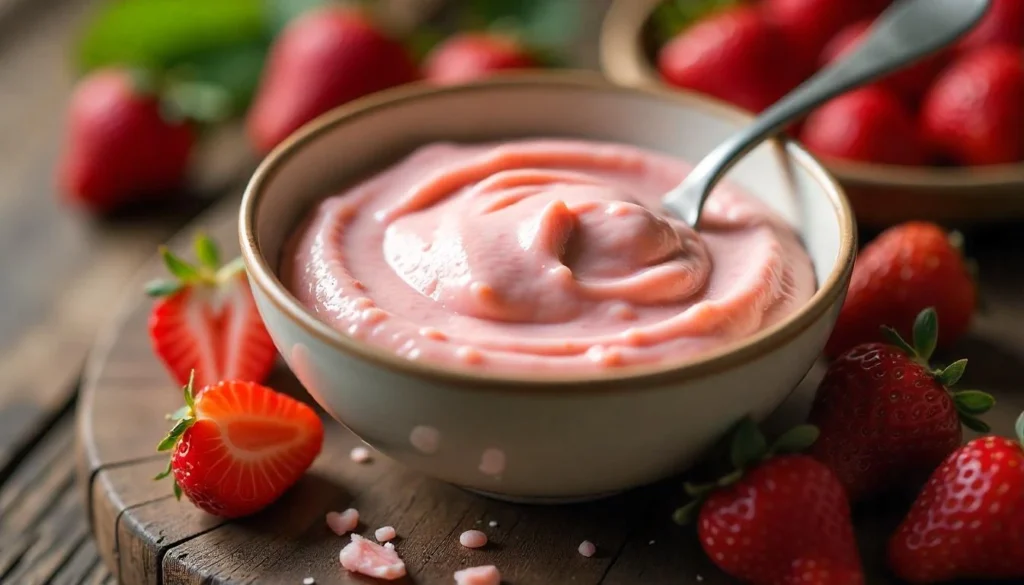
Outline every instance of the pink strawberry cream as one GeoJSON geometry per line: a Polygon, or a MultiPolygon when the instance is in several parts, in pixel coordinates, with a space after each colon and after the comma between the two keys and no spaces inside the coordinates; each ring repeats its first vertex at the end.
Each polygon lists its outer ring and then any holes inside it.
{"type": "Polygon", "coordinates": [[[659,211],[659,198],[683,178],[691,166],[670,157],[620,144],[557,140],[530,140],[480,145],[433,144],[421,147],[401,162],[318,204],[293,236],[282,261],[282,277],[287,287],[323,321],[351,336],[411,360],[490,372],[547,372],[591,374],[637,364],[677,364],[750,335],[782,319],[807,302],[816,288],[811,261],[792,229],[755,198],[725,185],[709,197],[699,233],[659,211]]]}

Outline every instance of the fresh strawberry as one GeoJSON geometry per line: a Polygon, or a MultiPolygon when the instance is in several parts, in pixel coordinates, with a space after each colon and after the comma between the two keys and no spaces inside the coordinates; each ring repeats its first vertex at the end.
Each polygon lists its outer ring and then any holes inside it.
{"type": "Polygon", "coordinates": [[[959,248],[959,236],[949,235],[937,225],[926,222],[908,222],[887,229],[860,251],[856,261],[845,301],[832,334],[825,348],[826,355],[833,357],[861,343],[884,340],[880,327],[891,326],[905,339],[910,338],[915,320],[922,310],[933,306],[942,325],[938,338],[939,347],[948,347],[968,330],[976,305],[976,287],[959,248]]]}
{"type": "Polygon", "coordinates": [[[936,153],[956,163],[967,165],[989,165],[1024,161],[1024,51],[1019,47],[1005,45],[982,48],[963,56],[940,75],[923,99],[921,110],[922,133],[936,153]]]}
{"type": "Polygon", "coordinates": [[[707,94],[755,112],[762,110],[776,101],[800,81],[790,68],[784,45],[778,31],[767,22],[755,7],[741,6],[718,12],[684,30],[660,49],[658,65],[662,77],[670,84],[707,94]]]}
{"type": "Polygon", "coordinates": [[[185,384],[194,371],[196,386],[201,389],[222,380],[239,380],[260,383],[268,376],[276,358],[276,350],[258,312],[240,258],[221,267],[216,246],[208,237],[201,235],[196,238],[195,247],[199,265],[195,266],[178,258],[165,248],[161,250],[166,266],[175,279],[154,281],[147,285],[147,294],[159,298],[152,307],[149,320],[149,336],[155,352],[178,383],[185,384]]]}
{"type": "Polygon", "coordinates": [[[403,46],[385,35],[365,16],[351,8],[332,6],[309,11],[291,22],[275,40],[255,98],[247,119],[247,128],[250,139],[258,150],[267,152],[304,124],[335,107],[365,95],[414,80],[417,76],[415,65],[403,46]]]}
{"type": "Polygon", "coordinates": [[[695,499],[675,512],[676,523],[688,523],[696,514],[701,545],[711,560],[727,574],[755,585],[862,585],[864,580],[850,516],[850,507],[841,484],[830,469],[809,456],[794,454],[814,442],[818,432],[812,425],[796,427],[785,434],[770,448],[755,424],[745,418],[737,427],[731,449],[734,471],[716,482],[702,485],[686,484],[687,492],[695,499]]]}
{"type": "Polygon", "coordinates": [[[1020,0],[992,0],[990,7],[979,23],[965,36],[958,42],[958,49],[962,51],[968,51],[987,46],[1004,44],[1015,45],[1019,47],[1024,46],[1024,3],[1020,0]]]}
{"type": "Polygon", "coordinates": [[[793,53],[798,56],[809,56],[812,60],[819,55],[826,43],[844,27],[863,19],[873,19],[889,4],[891,0],[764,0],[764,9],[769,18],[782,30],[793,53]]]}
{"type": "Polygon", "coordinates": [[[108,212],[136,197],[167,192],[180,184],[185,176],[195,137],[193,129],[188,122],[167,120],[161,110],[161,101],[152,86],[152,79],[140,72],[111,68],[92,72],[79,81],[70,99],[65,145],[57,170],[57,180],[61,191],[68,200],[98,213],[108,212]]]}
{"type": "Polygon", "coordinates": [[[912,115],[896,96],[880,86],[872,85],[842,95],[828,102],[808,116],[801,131],[801,141],[816,154],[824,158],[909,166],[925,164],[926,159],[912,115]]]}
{"type": "MultiPolygon", "coordinates": [[[[880,79],[877,83],[904,98],[910,103],[916,102],[925,92],[931,83],[941,71],[948,61],[948,51],[941,51],[880,79]]],[[[822,52],[820,61],[823,66],[833,63],[851,52],[865,39],[873,23],[871,20],[864,20],[847,26],[828,42],[822,52]]]]}
{"type": "Polygon", "coordinates": [[[309,406],[295,399],[254,383],[232,380],[219,382],[194,395],[192,379],[184,386],[185,406],[172,416],[177,422],[158,447],[158,451],[172,451],[168,467],[156,480],[173,474],[175,495],[179,498],[183,492],[195,506],[209,513],[226,518],[234,518],[255,513],[275,501],[302,476],[320,452],[323,441],[323,426],[318,416],[309,406]]]}
{"type": "Polygon", "coordinates": [[[536,59],[513,38],[492,34],[468,32],[455,35],[438,45],[427,55],[424,65],[424,77],[435,83],[445,85],[463,83],[482,78],[495,71],[533,68],[539,65],[536,59]]]}
{"type": "Polygon", "coordinates": [[[991,396],[975,390],[949,391],[964,372],[968,360],[960,360],[941,370],[931,370],[928,361],[936,343],[938,324],[934,309],[925,309],[915,323],[912,347],[891,329],[886,330],[893,344],[869,343],[855,346],[831,363],[817,391],[808,422],[819,428],[821,434],[809,453],[833,469],[854,502],[892,488],[908,485],[916,487],[963,441],[961,422],[974,430],[985,431],[989,428],[974,416],[988,410],[995,403],[991,396]]]}
{"type": "Polygon", "coordinates": [[[1024,416],[1017,420],[1016,430],[1019,442],[1000,437],[988,436],[972,440],[949,456],[934,473],[889,542],[888,553],[890,567],[901,578],[912,583],[936,583],[959,578],[982,579],[1003,579],[1018,583],[1024,582],[1024,441],[1024,416]]]}

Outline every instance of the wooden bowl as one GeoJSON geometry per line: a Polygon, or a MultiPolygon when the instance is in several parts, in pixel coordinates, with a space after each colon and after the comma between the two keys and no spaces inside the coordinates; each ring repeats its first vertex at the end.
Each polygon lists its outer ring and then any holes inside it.
{"type": "MultiPolygon", "coordinates": [[[[1024,218],[1024,163],[970,168],[905,167],[899,166],[830,161],[823,163],[842,185],[853,205],[860,225],[878,227],[913,219],[927,219],[939,222],[958,225],[1024,218]]],[[[662,0],[614,0],[604,20],[600,45],[602,70],[612,82],[635,87],[665,87],[654,65],[656,49],[649,20],[652,13],[662,0]]]]}

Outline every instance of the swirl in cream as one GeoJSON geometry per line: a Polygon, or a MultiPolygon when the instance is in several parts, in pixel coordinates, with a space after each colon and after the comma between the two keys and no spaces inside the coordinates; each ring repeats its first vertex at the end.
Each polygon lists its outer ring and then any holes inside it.
{"type": "Polygon", "coordinates": [[[768,327],[806,302],[816,289],[811,263],[792,230],[759,201],[728,186],[719,187],[708,201],[698,234],[684,223],[657,213],[660,196],[684,177],[690,166],[666,156],[623,145],[561,140],[538,140],[481,145],[432,144],[421,148],[400,163],[319,204],[293,236],[282,261],[282,278],[293,293],[323,320],[346,333],[411,359],[497,371],[591,371],[641,363],[680,362],[768,327]]]}

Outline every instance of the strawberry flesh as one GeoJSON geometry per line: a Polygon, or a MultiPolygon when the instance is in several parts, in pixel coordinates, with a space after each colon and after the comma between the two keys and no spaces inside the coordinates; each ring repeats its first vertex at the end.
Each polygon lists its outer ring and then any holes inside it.
{"type": "Polygon", "coordinates": [[[464,33],[452,37],[435,47],[426,58],[424,65],[424,77],[434,83],[444,85],[463,83],[477,80],[497,71],[532,68],[538,66],[537,60],[511,39],[499,36],[479,33],[464,33]]]}

